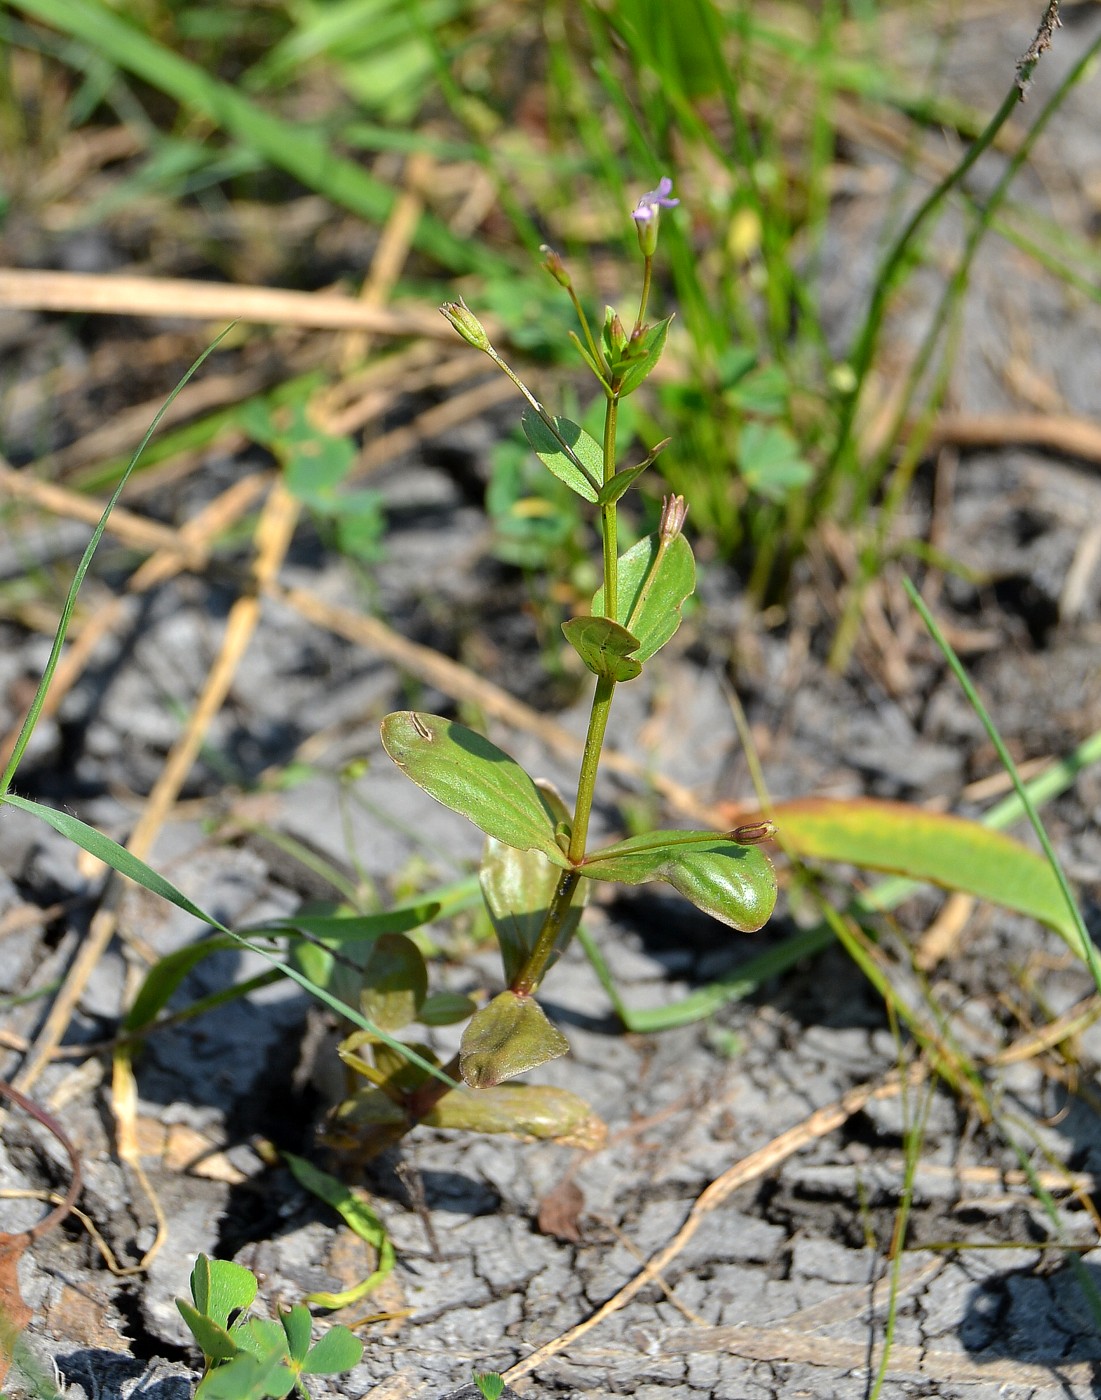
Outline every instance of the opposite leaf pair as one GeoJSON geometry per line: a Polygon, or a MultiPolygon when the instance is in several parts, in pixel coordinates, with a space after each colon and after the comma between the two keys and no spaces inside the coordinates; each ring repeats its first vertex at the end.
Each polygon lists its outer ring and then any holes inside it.
{"type": "Polygon", "coordinates": [[[204,1375],[196,1392],[196,1400],[280,1400],[296,1387],[305,1396],[302,1376],[332,1374],[350,1369],[361,1360],[364,1345],[345,1327],[334,1324],[316,1344],[312,1344],[312,1317],[304,1305],[295,1306],[276,1321],[247,1316],[257,1294],[257,1280],[249,1270],[233,1262],[211,1260],[200,1253],[190,1279],[192,1303],[177,1298],[177,1307],[205,1357],[204,1375]]]}

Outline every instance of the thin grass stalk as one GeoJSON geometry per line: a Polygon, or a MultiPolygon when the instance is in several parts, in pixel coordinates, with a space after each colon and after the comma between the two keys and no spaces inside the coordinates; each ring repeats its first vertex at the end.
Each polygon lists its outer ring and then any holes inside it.
{"type": "MultiPolygon", "coordinates": [[[[854,383],[842,402],[836,439],[825,468],[821,484],[815,496],[815,514],[826,514],[834,504],[853,449],[853,432],[858,405],[878,347],[888,303],[914,244],[930,218],[940,210],[950,195],[991,146],[1022,98],[1022,73],[1018,72],[1013,83],[996,112],[960,162],[938,182],[914,212],[882,262],[874,283],[870,305],[849,358],[854,383]]],[[[858,490],[853,509],[854,518],[863,493],[858,490]]]]}
{"type": "Polygon", "coordinates": [[[934,385],[914,431],[910,435],[901,461],[894,471],[888,496],[878,516],[873,546],[863,554],[859,577],[852,585],[845,615],[831,648],[830,665],[842,670],[848,659],[865,590],[880,565],[888,532],[907,492],[946,391],[962,328],[961,309],[977,254],[1018,173],[1030,157],[1041,134],[1101,51],[1100,34],[1058,84],[1014,153],[987,200],[976,211],[961,258],[942,295],[920,347],[907,373],[906,385],[882,451],[861,477],[860,507],[864,508],[884,475],[908,417],[920,382],[925,376],[947,324],[951,345],[943,354],[934,385]]]}
{"type": "MultiPolygon", "coordinates": [[[[884,1324],[882,1349],[876,1374],[869,1392],[869,1400],[879,1400],[887,1375],[897,1325],[902,1264],[907,1230],[913,1204],[915,1178],[935,1088],[932,1082],[924,1087],[921,1105],[914,1121],[908,1124],[905,1134],[904,1169],[902,1188],[889,1252],[890,1266],[890,1284],[887,1316],[884,1324]]],[[[900,1104],[905,1115],[909,1100],[908,1085],[903,1077],[900,1104]]]]}
{"type": "Polygon", "coordinates": [[[1060,889],[1080,941],[1080,951],[1089,968],[1097,988],[1101,993],[1101,960],[1086,927],[1079,907],[1032,798],[993,720],[983,704],[965,669],[911,580],[904,576],[903,584],[912,602],[959,683],[997,752],[999,759],[1012,781],[1016,794],[1033,829],[1060,889]]]}
{"type": "Polygon", "coordinates": [[[217,337],[190,366],[156,414],[124,472],[101,517],[78,564],[64,602],[48,659],[0,781],[0,798],[7,794],[42,711],[50,683],[58,665],[79,592],[112,512],[146,446],[172,402],[231,330],[231,325],[217,337]]]}

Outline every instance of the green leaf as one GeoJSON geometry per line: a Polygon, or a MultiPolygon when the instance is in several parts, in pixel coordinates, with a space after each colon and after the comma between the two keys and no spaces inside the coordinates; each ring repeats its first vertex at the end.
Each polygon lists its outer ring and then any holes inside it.
{"type": "Polygon", "coordinates": [[[634,885],[659,880],[669,883],[697,907],[731,927],[747,932],[759,929],[771,915],[776,901],[776,878],[770,862],[757,847],[738,844],[715,832],[658,831],[629,839],[590,854],[580,867],[581,873],[590,878],[634,885]]]}
{"type": "Polygon", "coordinates": [[[360,1006],[365,1016],[386,1031],[396,1031],[417,1019],[420,1008],[427,994],[428,974],[423,955],[411,939],[402,934],[386,934],[375,940],[363,965],[364,984],[360,992],[360,1006]]]}
{"type": "Polygon", "coordinates": [[[723,396],[743,413],[751,413],[766,417],[775,417],[785,412],[790,396],[790,382],[784,370],[778,365],[770,364],[756,368],[740,377],[736,385],[723,396]]]}
{"type": "MultiPolygon", "coordinates": [[[[288,1363],[286,1336],[280,1324],[269,1319],[253,1318],[238,1333],[242,1350],[247,1356],[235,1358],[229,1365],[240,1367],[247,1357],[255,1363],[257,1369],[252,1375],[247,1393],[248,1397],[269,1396],[277,1400],[289,1393],[295,1384],[299,1367],[288,1363]]],[[[247,1369],[242,1367],[243,1374],[248,1374],[247,1369]]]]}
{"type": "Polygon", "coordinates": [[[287,919],[274,921],[264,928],[294,938],[300,931],[315,940],[311,942],[298,941],[292,949],[294,961],[316,985],[324,986],[345,1001],[357,1002],[364,983],[364,968],[371,955],[373,945],[385,934],[400,934],[423,925],[438,917],[442,906],[436,901],[404,906],[373,915],[336,914],[302,911],[287,919]],[[343,952],[343,960],[337,961],[327,949],[343,952]]]}
{"type": "Polygon", "coordinates": [[[358,1300],[379,1285],[394,1268],[395,1256],[393,1246],[382,1222],[373,1210],[342,1181],[322,1171],[307,1160],[285,1151],[283,1155],[298,1182],[337,1211],[351,1230],[377,1251],[378,1265],[374,1272],[354,1287],[341,1293],[316,1293],[309,1295],[306,1301],[323,1307],[340,1308],[358,1300]]]}
{"type": "Polygon", "coordinates": [[[1078,956],[1084,956],[1081,939],[1049,862],[1010,836],[953,815],[933,813],[907,804],[861,797],[853,800],[809,799],[777,804],[775,817],[782,846],[800,857],[835,861],[898,874],[976,896],[1028,916],[1058,932],[1078,956]]]}
{"type": "MultiPolygon", "coordinates": [[[[561,874],[539,851],[518,851],[491,838],[487,840],[480,871],[481,883],[487,909],[493,924],[501,951],[505,982],[511,984],[523,968],[535,945],[561,874]]],[[[562,924],[551,965],[576,931],[588,891],[588,882],[581,882],[562,924]]]]}
{"type": "Polygon", "coordinates": [[[621,470],[615,473],[611,479],[600,491],[597,503],[602,506],[613,504],[621,498],[647,469],[650,463],[644,462],[634,467],[621,470]]]}
{"type": "Polygon", "coordinates": [[[387,753],[406,775],[441,803],[467,817],[486,834],[519,849],[539,849],[555,864],[567,869],[569,862],[555,841],[553,816],[535,783],[517,763],[481,735],[457,723],[437,716],[407,712],[390,713],[382,722],[382,742],[387,753]]]}
{"type": "Polygon", "coordinates": [[[200,1252],[197,1257],[190,1276],[190,1289],[194,1306],[206,1316],[209,1312],[211,1277],[210,1260],[204,1253],[200,1252]]]}
{"type": "MultiPolygon", "coordinates": [[[[238,946],[246,948],[264,958],[272,968],[293,981],[311,996],[389,1045],[399,1046],[386,1032],[366,1021],[358,1009],[342,1002],[325,988],[312,982],[296,967],[279,959],[267,948],[231,931],[214,916],[204,911],[167,880],[119,844],[73,816],[30,800],[7,793],[0,797],[0,802],[24,811],[42,821],[109,866],[202,922],[212,926],[233,939],[238,946]]],[[[411,1061],[446,1083],[451,1082],[437,1066],[431,1065],[409,1047],[402,1046],[401,1050],[411,1061]]]]}
{"type": "MultiPolygon", "coordinates": [[[[428,996],[421,1005],[417,1019],[425,1026],[443,1026],[463,1021],[473,1014],[476,1009],[476,1004],[469,996],[448,992],[439,992],[428,996]]],[[[534,859],[545,859],[536,852],[524,853],[534,859]]],[[[508,850],[513,848],[502,847],[501,849],[508,850]]]]}
{"type": "Polygon", "coordinates": [[[373,941],[385,934],[401,934],[422,926],[438,917],[442,906],[437,901],[428,901],[417,904],[402,906],[373,915],[345,914],[317,914],[302,912],[263,925],[265,930],[271,929],[293,935],[296,930],[302,930],[316,938],[339,948],[359,942],[373,941]]]}
{"type": "Polygon", "coordinates": [[[524,413],[521,421],[524,432],[534,452],[552,474],[589,502],[596,503],[603,479],[603,454],[600,445],[577,424],[563,417],[554,418],[554,428],[535,413],[524,413]]]}
{"type": "Polygon", "coordinates": [[[505,1388],[505,1383],[500,1374],[493,1372],[480,1373],[476,1372],[473,1375],[473,1382],[485,1400],[498,1400],[505,1388]]]}
{"type": "Polygon", "coordinates": [[[620,470],[603,486],[599,494],[598,503],[603,506],[617,502],[635,482],[652,464],[671,439],[665,439],[655,445],[643,462],[633,467],[620,470]]]}
{"type": "Polygon", "coordinates": [[[553,1141],[590,1151],[602,1146],[606,1137],[605,1125],[582,1099],[569,1091],[545,1085],[500,1085],[472,1092],[454,1091],[443,1096],[422,1121],[428,1126],[494,1134],[502,1133],[553,1141]]]}
{"type": "Polygon", "coordinates": [[[252,1318],[235,1333],[241,1349],[258,1358],[275,1355],[281,1362],[287,1360],[287,1338],[282,1326],[274,1320],[265,1318],[252,1318]]]}
{"type": "Polygon", "coordinates": [[[279,1321],[286,1338],[287,1353],[291,1362],[300,1368],[310,1350],[312,1321],[308,1308],[299,1303],[287,1312],[280,1314],[279,1321]]]}
{"type": "Polygon", "coordinates": [[[806,485],[813,478],[813,468],[802,458],[796,441],[786,428],[775,424],[767,425],[751,421],[742,428],[738,438],[737,456],[740,472],[751,489],[770,500],[781,502],[792,492],[806,485]]]}
{"type": "Polygon", "coordinates": [[[649,328],[639,343],[637,357],[633,354],[630,365],[622,376],[619,391],[619,398],[625,398],[640,386],[656,366],[662,355],[672,317],[671,316],[649,328]]]}
{"type": "MultiPolygon", "coordinates": [[[[670,544],[664,546],[659,534],[646,537],[621,556],[618,568],[617,621],[640,640],[634,659],[644,663],[672,638],[681,622],[681,605],[695,589],[695,566],[691,548],[683,535],[677,535],[670,544]]],[[[603,585],[592,599],[592,612],[596,616],[605,612],[603,585]]]]}
{"type": "Polygon", "coordinates": [[[567,639],[589,669],[597,675],[619,682],[631,680],[641,674],[642,664],[630,654],[640,647],[640,640],[618,623],[601,616],[573,617],[562,624],[562,630],[567,639]]]}
{"type": "Polygon", "coordinates": [[[357,455],[356,445],[349,437],[327,434],[309,418],[306,402],[299,401],[290,410],[288,420],[283,427],[276,423],[277,430],[269,445],[284,467],[287,490],[300,501],[324,514],[334,509],[338,500],[336,489],[348,475],[357,455]]]}
{"type": "Polygon", "coordinates": [[[229,1362],[210,1371],[203,1377],[195,1393],[195,1400],[257,1400],[264,1396],[284,1396],[294,1385],[294,1375],[283,1365],[281,1352],[273,1349],[261,1357],[251,1351],[238,1352],[229,1362]]]}
{"type": "Polygon", "coordinates": [[[207,1306],[202,1310],[220,1325],[228,1328],[234,1315],[246,1312],[255,1300],[257,1292],[257,1280],[250,1270],[232,1260],[209,1260],[209,1289],[207,1306]]]}
{"type": "Polygon", "coordinates": [[[203,1312],[182,1299],[176,1299],[176,1305],[182,1317],[195,1339],[204,1356],[210,1361],[219,1361],[228,1360],[237,1354],[238,1346],[236,1339],[203,1312]]]}
{"type": "Polygon", "coordinates": [[[309,1352],[302,1368],[302,1373],[309,1375],[331,1374],[351,1369],[363,1358],[364,1344],[345,1326],[337,1324],[331,1327],[309,1352]]]}
{"type": "Polygon", "coordinates": [[[489,1088],[569,1052],[569,1043],[559,1030],[551,1024],[534,998],[506,990],[475,1014],[464,1031],[460,1047],[460,1072],[465,1083],[475,1088],[489,1088]]]}
{"type": "Polygon", "coordinates": [[[134,1032],[150,1025],[170,999],[186,976],[201,960],[214,953],[231,949],[239,951],[239,941],[228,935],[217,935],[201,939],[162,957],[150,968],[129,1011],[123,1021],[124,1032],[134,1032]]]}

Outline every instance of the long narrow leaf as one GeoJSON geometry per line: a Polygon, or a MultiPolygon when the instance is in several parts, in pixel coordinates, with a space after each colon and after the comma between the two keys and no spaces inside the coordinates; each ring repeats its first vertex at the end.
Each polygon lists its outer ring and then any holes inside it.
{"type": "Polygon", "coordinates": [[[969,702],[982,723],[995,748],[1044,852],[1048,867],[1047,874],[1057,888],[1062,910],[1064,923],[1069,923],[1071,933],[1063,933],[1070,945],[1086,962],[1097,986],[1101,991],[1101,960],[1086,927],[1076,900],[1033,801],[995,725],[958,657],[909,578],[904,577],[903,582],[908,595],[960,684],[969,702]]]}
{"type": "Polygon", "coordinates": [[[777,804],[772,811],[784,849],[800,857],[842,862],[865,868],[893,872],[949,889],[962,891],[1034,918],[1059,932],[1080,957],[1086,947],[1048,862],[1011,837],[959,817],[929,811],[907,804],[865,798],[861,799],[807,799],[777,804]]]}
{"type": "Polygon", "coordinates": [[[195,904],[172,884],[120,845],[72,815],[11,794],[0,796],[0,803],[22,810],[45,822],[64,836],[120,873],[260,956],[311,995],[397,1052],[410,1062],[453,1088],[458,1087],[453,1080],[407,1045],[396,1040],[356,1010],[314,983],[296,968],[278,958],[267,948],[257,944],[226,926],[195,904]]]}
{"type": "Polygon", "coordinates": [[[289,1152],[283,1152],[284,1158],[298,1182],[336,1211],[354,1233],[377,1251],[377,1267],[370,1275],[351,1288],[340,1293],[316,1292],[309,1295],[306,1301],[328,1308],[340,1308],[355,1302],[380,1284],[393,1269],[395,1262],[394,1246],[382,1221],[366,1202],[352,1192],[344,1182],[321,1170],[307,1160],[289,1152]]]}
{"type": "Polygon", "coordinates": [[[176,385],[154,417],[107,504],[76,569],[66,597],[48,660],[0,783],[0,796],[7,793],[41,713],[48,689],[60,657],[65,638],[79,591],[110,517],[135,466],[172,402],[233,327],[227,327],[194,361],[176,385]]]}

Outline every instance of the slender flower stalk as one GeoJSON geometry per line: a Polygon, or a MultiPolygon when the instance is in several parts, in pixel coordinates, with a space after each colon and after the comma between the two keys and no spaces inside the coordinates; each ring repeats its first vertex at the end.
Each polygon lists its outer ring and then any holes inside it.
{"type": "Polygon", "coordinates": [[[681,201],[671,196],[672,182],[671,177],[662,177],[656,189],[648,192],[641,197],[632,213],[639,244],[644,260],[643,285],[636,325],[636,331],[643,325],[649,297],[652,275],[652,260],[657,247],[661,208],[675,208],[681,201]]]}
{"type": "Polygon", "coordinates": [[[568,271],[560,255],[548,245],[541,245],[540,250],[545,256],[543,266],[559,285],[566,290],[582,330],[588,352],[596,363],[607,371],[607,366],[597,342],[592,333],[591,327],[583,306],[577,294],[568,271]]]}
{"type": "MultiPolygon", "coordinates": [[[[556,422],[493,347],[479,321],[461,301],[440,308],[462,337],[485,353],[508,376],[598,492],[607,491],[616,474],[617,423],[624,361],[643,332],[662,209],[677,207],[670,177],[662,177],[655,189],[641,196],[632,214],[643,259],[643,280],[637,319],[630,335],[612,307],[606,311],[602,338],[595,337],[562,257],[544,244],[544,268],[569,295],[584,338],[583,347],[606,397],[602,450],[602,480],[597,483],[563,439],[556,422]]],[[[534,946],[520,971],[512,979],[510,990],[518,996],[529,996],[537,989],[551,961],[581,877],[580,868],[586,859],[588,832],[601,753],[617,681],[609,674],[598,671],[580,769],[568,851],[570,866],[558,880],[534,946]]],[[[618,621],[618,498],[600,502],[597,523],[601,541],[603,569],[602,615],[613,622],[618,621]]],[[[682,496],[664,498],[654,560],[631,615],[641,614],[665,555],[683,529],[687,508],[682,496]]],[[[699,836],[685,835],[685,843],[699,842],[699,836]]]]}

